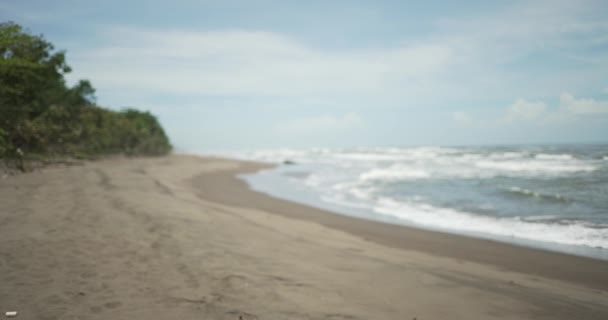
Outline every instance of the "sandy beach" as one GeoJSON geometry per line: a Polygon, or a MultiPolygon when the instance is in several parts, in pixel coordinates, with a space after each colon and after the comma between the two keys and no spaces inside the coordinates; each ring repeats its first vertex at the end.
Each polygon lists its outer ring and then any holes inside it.
{"type": "Polygon", "coordinates": [[[608,319],[608,262],[469,238],[349,218],[254,192],[234,175],[262,169],[268,165],[224,159],[174,155],[161,158],[124,159],[120,158],[86,163],[79,166],[49,168],[31,173],[0,178],[0,312],[17,310],[19,319],[435,319],[608,319]]]}

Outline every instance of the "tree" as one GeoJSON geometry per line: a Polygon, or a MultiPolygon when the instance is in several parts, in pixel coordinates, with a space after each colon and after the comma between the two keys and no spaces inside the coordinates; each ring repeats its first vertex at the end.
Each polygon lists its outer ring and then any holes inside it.
{"type": "Polygon", "coordinates": [[[0,125],[6,127],[18,123],[26,117],[35,117],[43,113],[48,105],[61,100],[65,90],[64,74],[70,71],[70,67],[66,64],[64,51],[53,52],[53,45],[45,40],[42,36],[35,36],[30,34],[20,26],[12,22],[0,23],[0,107],[2,111],[4,123],[0,125]]]}
{"type": "Polygon", "coordinates": [[[112,111],[96,106],[95,89],[88,80],[81,80],[71,88],[66,85],[64,75],[72,70],[66,63],[64,50],[55,52],[52,44],[44,39],[43,35],[33,35],[14,22],[0,23],[0,157],[20,157],[24,154],[53,155],[70,155],[119,153],[159,155],[169,152],[171,148],[169,141],[162,128],[155,117],[149,113],[130,109],[122,112],[112,111]]]}

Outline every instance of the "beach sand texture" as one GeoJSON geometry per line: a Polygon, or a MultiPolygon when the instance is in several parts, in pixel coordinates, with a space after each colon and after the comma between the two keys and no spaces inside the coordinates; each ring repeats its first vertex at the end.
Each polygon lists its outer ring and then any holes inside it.
{"type": "Polygon", "coordinates": [[[82,166],[56,168],[0,179],[0,312],[17,310],[19,319],[432,319],[608,319],[608,262],[557,254],[492,242],[353,219],[273,198],[251,191],[234,174],[258,170],[266,165],[224,159],[174,155],[161,158],[115,159],[86,163],[82,166]]]}

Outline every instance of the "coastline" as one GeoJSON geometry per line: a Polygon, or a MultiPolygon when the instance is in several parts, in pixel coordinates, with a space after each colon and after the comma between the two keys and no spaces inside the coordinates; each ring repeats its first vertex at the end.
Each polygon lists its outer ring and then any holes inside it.
{"type": "Polygon", "coordinates": [[[605,262],[480,240],[359,220],[273,198],[253,191],[234,175],[261,169],[263,164],[216,158],[180,155],[157,158],[108,159],[70,167],[58,167],[0,179],[0,308],[18,311],[23,318],[87,319],[330,319],[606,319],[608,315],[608,291],[605,262]]]}
{"type": "Polygon", "coordinates": [[[208,173],[193,179],[192,183],[198,189],[207,190],[200,196],[208,200],[241,207],[252,208],[297,219],[318,223],[327,227],[345,232],[382,245],[407,250],[412,250],[459,260],[491,265],[510,271],[532,274],[576,283],[603,290],[608,290],[608,261],[501,242],[455,234],[381,222],[353,217],[319,208],[274,197],[251,189],[238,175],[254,173],[275,166],[263,163],[219,158],[228,161],[236,161],[242,164],[238,167],[227,172],[208,173]]]}

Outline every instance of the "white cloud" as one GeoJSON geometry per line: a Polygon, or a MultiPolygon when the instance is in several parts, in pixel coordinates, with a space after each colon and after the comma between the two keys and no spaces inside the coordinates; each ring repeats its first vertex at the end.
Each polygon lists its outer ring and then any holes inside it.
{"type": "Polygon", "coordinates": [[[562,93],[560,96],[560,111],[565,114],[577,116],[591,115],[604,114],[608,114],[608,101],[596,101],[593,99],[587,99],[583,98],[579,99],[575,98],[572,94],[566,93],[562,93]]]}
{"type": "Polygon", "coordinates": [[[467,45],[482,45],[489,57],[496,57],[500,60],[511,58],[519,53],[533,51],[543,47],[554,46],[564,49],[568,46],[575,47],[584,44],[600,44],[608,42],[608,38],[605,35],[608,30],[608,24],[602,16],[593,14],[597,9],[591,1],[584,1],[552,0],[550,1],[529,1],[507,7],[492,14],[481,15],[467,19],[458,18],[440,20],[440,26],[448,30],[453,39],[457,39],[467,45]]]}
{"type": "Polygon", "coordinates": [[[571,54],[586,43],[607,42],[608,23],[587,16],[594,6],[574,4],[570,1],[553,1],[549,3],[528,2],[508,6],[495,12],[432,22],[436,27],[428,36],[411,39],[393,39],[385,46],[333,49],[312,46],[288,34],[275,32],[232,29],[204,30],[185,30],[147,29],[131,27],[104,27],[96,38],[101,45],[85,50],[69,50],[69,60],[75,71],[69,79],[90,78],[98,89],[99,97],[128,95],[144,97],[152,94],[265,98],[285,97],[303,99],[327,99],[349,108],[366,106],[443,105],[447,102],[474,104],[489,96],[496,100],[517,96],[548,95],[564,82],[578,84],[570,88],[577,90],[606,69],[604,59],[597,54],[585,56],[589,71],[557,71],[547,77],[503,67],[531,53],[535,54],[542,47],[557,55],[571,54]],[[531,86],[525,82],[534,82],[539,85],[531,86]]]}
{"type": "Polygon", "coordinates": [[[468,126],[472,124],[473,122],[473,120],[470,115],[464,112],[454,112],[452,115],[453,120],[459,125],[462,126],[468,126]]]}
{"type": "Polygon", "coordinates": [[[504,120],[511,122],[520,120],[529,121],[545,121],[556,122],[574,120],[585,116],[604,115],[608,115],[608,101],[599,101],[588,98],[577,98],[573,95],[569,93],[562,93],[559,98],[559,106],[549,110],[547,106],[544,102],[530,102],[523,99],[520,99],[507,108],[507,112],[504,120]]]}
{"type": "Polygon", "coordinates": [[[508,107],[507,112],[506,119],[510,121],[519,120],[525,120],[529,121],[538,119],[544,115],[546,111],[546,104],[541,102],[530,102],[523,99],[519,99],[514,103],[508,107]]]}
{"type": "Polygon", "coordinates": [[[608,87],[607,87],[603,89],[602,92],[608,94],[608,87]]]}
{"type": "Polygon", "coordinates": [[[442,19],[437,22],[438,29],[442,31],[435,34],[434,41],[450,46],[454,52],[453,62],[459,68],[453,68],[450,94],[455,96],[459,90],[469,93],[461,98],[470,104],[482,92],[485,97],[491,96],[497,99],[507,99],[511,96],[546,96],[554,93],[566,84],[574,90],[587,90],[593,79],[603,80],[608,67],[605,57],[605,50],[588,50],[588,48],[608,45],[608,22],[596,12],[599,3],[587,1],[549,0],[551,1],[526,1],[507,5],[495,11],[480,15],[473,15],[464,19],[460,16],[442,19]],[[546,73],[533,71],[538,65],[544,65],[552,71],[546,73]],[[585,68],[565,68],[570,65],[585,65],[585,68]]]}
{"type": "Polygon", "coordinates": [[[301,118],[285,122],[275,127],[277,132],[295,134],[311,134],[321,133],[329,131],[342,131],[355,129],[362,126],[363,122],[360,116],[355,113],[348,113],[341,116],[333,116],[327,115],[316,117],[301,118]]]}
{"type": "Polygon", "coordinates": [[[282,34],[271,32],[244,31],[240,30],[199,32],[154,30],[143,30],[131,28],[111,28],[104,31],[108,42],[105,46],[86,51],[76,52],[74,66],[78,73],[73,77],[86,76],[101,88],[176,94],[238,96],[295,96],[388,94],[415,90],[424,81],[443,71],[450,62],[452,53],[449,47],[436,44],[415,44],[398,48],[337,51],[324,50],[308,46],[282,34]]]}

